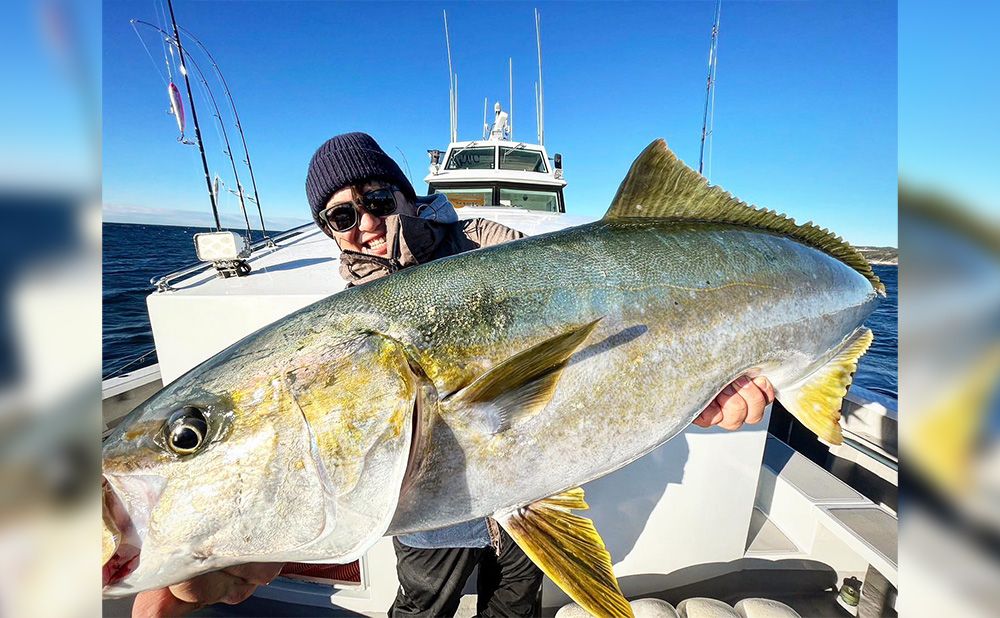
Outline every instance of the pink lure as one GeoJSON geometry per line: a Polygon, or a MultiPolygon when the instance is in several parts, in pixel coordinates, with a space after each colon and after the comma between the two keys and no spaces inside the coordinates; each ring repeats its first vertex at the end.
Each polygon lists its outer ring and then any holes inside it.
{"type": "Polygon", "coordinates": [[[168,86],[168,94],[170,101],[170,113],[175,116],[176,121],[181,135],[179,139],[183,139],[184,135],[185,119],[184,109],[181,101],[181,97],[178,87],[171,81],[168,86]]]}

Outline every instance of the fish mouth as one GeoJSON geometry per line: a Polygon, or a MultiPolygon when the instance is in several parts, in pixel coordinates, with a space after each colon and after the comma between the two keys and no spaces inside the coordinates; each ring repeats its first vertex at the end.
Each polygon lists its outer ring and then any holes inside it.
{"type": "Polygon", "coordinates": [[[105,530],[105,544],[113,543],[114,547],[113,553],[106,560],[102,568],[103,584],[105,589],[123,580],[138,567],[141,550],[141,544],[132,519],[110,483],[105,478],[102,483],[103,493],[103,514],[105,530]]]}

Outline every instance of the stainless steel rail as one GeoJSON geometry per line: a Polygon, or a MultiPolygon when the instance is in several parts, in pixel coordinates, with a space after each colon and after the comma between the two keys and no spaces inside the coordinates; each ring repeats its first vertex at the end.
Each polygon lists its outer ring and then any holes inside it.
{"type": "MultiPolygon", "coordinates": [[[[196,274],[203,272],[212,266],[212,263],[197,261],[189,264],[174,272],[161,276],[150,278],[150,285],[155,287],[156,292],[168,292],[173,290],[171,284],[188,278],[196,274]]],[[[309,222],[288,230],[274,237],[262,239],[251,245],[251,256],[248,261],[252,261],[254,252],[261,248],[280,248],[276,243],[298,235],[313,227],[315,223],[309,222]]]]}

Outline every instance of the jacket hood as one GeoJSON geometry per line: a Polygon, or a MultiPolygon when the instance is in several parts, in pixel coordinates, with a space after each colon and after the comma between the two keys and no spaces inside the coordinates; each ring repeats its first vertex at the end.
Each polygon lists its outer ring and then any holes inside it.
{"type": "Polygon", "coordinates": [[[449,236],[450,223],[403,215],[392,215],[385,219],[386,231],[386,243],[389,248],[388,257],[383,257],[347,250],[341,251],[340,262],[340,274],[348,282],[349,286],[362,284],[395,272],[401,269],[433,260],[449,236]]]}

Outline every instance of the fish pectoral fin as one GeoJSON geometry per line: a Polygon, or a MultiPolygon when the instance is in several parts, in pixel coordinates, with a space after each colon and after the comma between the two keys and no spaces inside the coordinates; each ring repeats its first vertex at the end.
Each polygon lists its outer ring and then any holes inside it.
{"type": "Polygon", "coordinates": [[[493,515],[495,520],[502,526],[533,562],[569,596],[593,616],[632,617],[631,607],[622,594],[613,571],[611,557],[591,520],[571,513],[570,509],[583,510],[588,509],[582,488],[575,488],[563,493],[514,510],[493,515]]]}
{"type": "Polygon", "coordinates": [[[858,361],[867,351],[873,340],[873,335],[870,329],[862,327],[854,331],[836,350],[831,359],[798,384],[788,388],[781,388],[776,396],[782,405],[820,438],[831,444],[838,445],[843,442],[842,431],[839,423],[842,403],[857,367],[858,361]]]}
{"type": "Polygon", "coordinates": [[[491,433],[498,433],[507,429],[518,419],[530,417],[544,407],[552,398],[562,370],[572,355],[585,341],[597,325],[599,319],[560,334],[519,353],[494,367],[467,386],[445,399],[448,406],[480,406],[484,408],[484,413],[491,433]]]}

